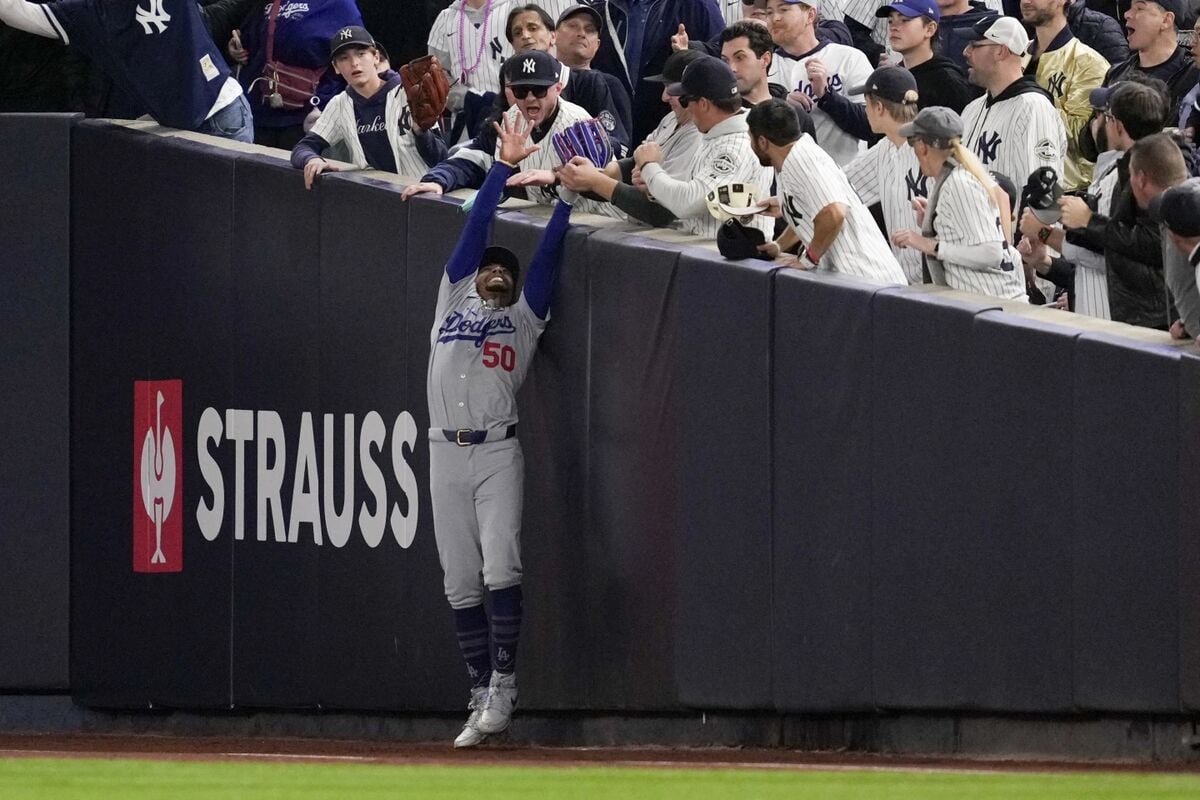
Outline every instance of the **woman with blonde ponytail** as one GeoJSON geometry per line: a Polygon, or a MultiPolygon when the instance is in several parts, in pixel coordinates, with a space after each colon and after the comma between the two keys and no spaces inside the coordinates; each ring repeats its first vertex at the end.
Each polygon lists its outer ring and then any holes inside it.
{"type": "Polygon", "coordinates": [[[893,244],[921,251],[930,282],[956,289],[1018,301],[1027,299],[1021,257],[1011,245],[1011,219],[1007,199],[976,158],[962,143],[963,125],[960,117],[949,108],[931,107],[922,110],[912,122],[902,127],[899,134],[909,139],[923,174],[936,179],[927,203],[913,202],[922,230],[898,230],[892,237],[893,244]]]}

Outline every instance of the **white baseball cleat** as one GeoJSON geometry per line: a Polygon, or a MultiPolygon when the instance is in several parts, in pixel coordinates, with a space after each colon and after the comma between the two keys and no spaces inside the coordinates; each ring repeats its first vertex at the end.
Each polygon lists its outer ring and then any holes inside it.
{"type": "Polygon", "coordinates": [[[481,717],[488,700],[489,688],[481,686],[472,689],[468,708],[471,712],[463,729],[454,742],[454,748],[462,748],[475,746],[486,740],[487,734],[481,731],[479,726],[481,717]]]}
{"type": "Polygon", "coordinates": [[[498,672],[493,672],[486,702],[475,728],[486,735],[497,734],[507,729],[510,723],[512,714],[517,702],[517,682],[515,672],[505,675],[498,672]]]}

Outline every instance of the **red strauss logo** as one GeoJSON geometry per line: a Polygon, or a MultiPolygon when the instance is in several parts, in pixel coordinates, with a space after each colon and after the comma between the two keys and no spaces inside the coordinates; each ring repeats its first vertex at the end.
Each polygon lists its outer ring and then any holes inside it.
{"type": "Polygon", "coordinates": [[[183,502],[182,491],[183,465],[179,459],[183,451],[182,404],[182,380],[134,381],[133,464],[133,570],[140,573],[180,572],[183,568],[182,531],[183,502]]]}

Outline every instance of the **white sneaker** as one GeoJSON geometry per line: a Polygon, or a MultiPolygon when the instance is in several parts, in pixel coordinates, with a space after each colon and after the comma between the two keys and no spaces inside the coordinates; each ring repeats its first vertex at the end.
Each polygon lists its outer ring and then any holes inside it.
{"type": "Polygon", "coordinates": [[[507,675],[497,672],[493,672],[485,705],[475,728],[487,736],[502,732],[509,726],[512,714],[517,702],[517,682],[515,672],[507,675]]]}
{"type": "Polygon", "coordinates": [[[489,687],[478,687],[472,690],[468,708],[471,712],[463,729],[454,742],[454,748],[460,748],[476,746],[486,740],[487,734],[481,731],[479,727],[481,717],[488,700],[489,687]]]}

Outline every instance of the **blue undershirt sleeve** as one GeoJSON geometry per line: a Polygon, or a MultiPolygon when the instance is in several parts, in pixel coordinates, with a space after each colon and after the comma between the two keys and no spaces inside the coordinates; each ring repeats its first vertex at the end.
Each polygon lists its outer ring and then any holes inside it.
{"type": "Polygon", "coordinates": [[[414,131],[414,137],[417,150],[428,167],[435,167],[448,156],[448,148],[440,132],[429,130],[425,131],[414,131]]]}
{"type": "Polygon", "coordinates": [[[290,158],[292,166],[302,170],[311,159],[321,157],[321,153],[331,144],[317,134],[309,132],[294,146],[290,158]]]}
{"type": "Polygon", "coordinates": [[[487,239],[493,218],[504,190],[506,181],[513,173],[513,168],[497,160],[493,164],[476,196],[463,231],[446,266],[446,271],[453,284],[477,271],[487,244],[487,239]]]}
{"type": "Polygon", "coordinates": [[[568,229],[571,206],[564,201],[559,200],[539,244],[538,249],[532,258],[524,286],[523,293],[531,310],[542,320],[546,319],[556,284],[560,265],[563,240],[568,229]]]}

